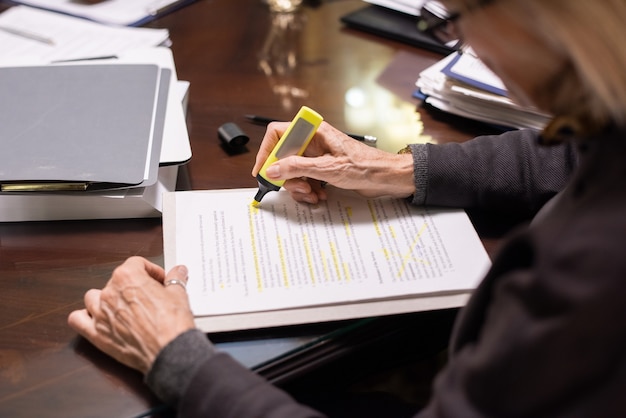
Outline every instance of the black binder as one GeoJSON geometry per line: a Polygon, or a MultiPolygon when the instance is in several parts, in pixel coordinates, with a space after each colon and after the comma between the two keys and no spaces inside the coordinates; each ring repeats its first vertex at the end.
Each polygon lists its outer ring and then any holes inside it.
{"type": "Polygon", "coordinates": [[[454,51],[454,49],[442,43],[432,36],[417,29],[417,17],[390,9],[374,5],[370,5],[345,15],[340,19],[346,26],[395,40],[428,50],[447,55],[454,51]]]}

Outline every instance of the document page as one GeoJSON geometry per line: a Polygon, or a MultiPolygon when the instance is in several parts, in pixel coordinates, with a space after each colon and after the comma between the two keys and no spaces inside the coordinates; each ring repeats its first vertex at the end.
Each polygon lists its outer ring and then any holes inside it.
{"type": "Polygon", "coordinates": [[[79,1],[71,0],[15,0],[15,3],[19,3],[34,7],[68,15],[76,16],[109,25],[128,26],[138,25],[144,21],[157,16],[160,12],[165,10],[169,6],[178,2],[178,0],[100,0],[79,1]]]}
{"type": "Polygon", "coordinates": [[[138,48],[153,47],[166,43],[169,39],[169,31],[165,29],[117,27],[109,26],[70,16],[24,6],[15,6],[0,14],[0,63],[5,62],[11,63],[17,60],[31,59],[39,63],[47,63],[57,60],[67,60],[117,55],[122,52],[138,48]]]}
{"type": "Polygon", "coordinates": [[[505,86],[499,77],[488,68],[476,55],[470,47],[462,53],[455,53],[454,59],[442,70],[444,74],[473,86],[494,94],[502,96],[507,96],[507,91],[505,86]]]}
{"type": "Polygon", "coordinates": [[[418,295],[465,291],[475,287],[491,263],[465,211],[414,207],[401,199],[367,199],[352,193],[329,188],[328,200],[317,205],[299,204],[285,191],[267,194],[258,208],[251,205],[256,189],[242,189],[167,193],[164,197],[164,236],[166,269],[182,263],[189,268],[188,292],[195,316],[218,315],[391,298],[414,297],[418,295]]]}
{"type": "Polygon", "coordinates": [[[365,0],[366,2],[377,5],[408,14],[415,16],[418,16],[421,8],[425,2],[425,0],[365,0]]]}

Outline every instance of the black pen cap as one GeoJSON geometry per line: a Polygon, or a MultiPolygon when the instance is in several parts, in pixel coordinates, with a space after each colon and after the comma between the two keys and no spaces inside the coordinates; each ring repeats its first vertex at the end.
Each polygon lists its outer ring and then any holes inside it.
{"type": "Polygon", "coordinates": [[[232,147],[239,147],[243,146],[249,142],[249,138],[238,125],[232,122],[229,122],[222,125],[218,128],[218,136],[221,141],[227,146],[232,147]]]}

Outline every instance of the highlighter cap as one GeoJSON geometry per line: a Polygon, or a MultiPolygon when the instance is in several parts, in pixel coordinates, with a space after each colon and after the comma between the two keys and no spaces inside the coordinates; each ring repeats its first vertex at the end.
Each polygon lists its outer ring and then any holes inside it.
{"type": "Polygon", "coordinates": [[[225,145],[229,147],[236,148],[241,147],[248,143],[249,138],[240,127],[236,124],[232,122],[229,122],[222,125],[218,128],[218,136],[221,142],[225,145]]]}

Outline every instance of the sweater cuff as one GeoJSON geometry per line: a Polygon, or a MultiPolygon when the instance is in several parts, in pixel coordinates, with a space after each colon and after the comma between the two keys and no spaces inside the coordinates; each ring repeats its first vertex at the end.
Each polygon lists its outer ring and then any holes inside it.
{"type": "Polygon", "coordinates": [[[415,192],[410,201],[414,205],[422,206],[426,204],[426,199],[428,180],[428,144],[412,144],[410,146],[411,152],[413,156],[414,176],[415,192]]]}
{"type": "Polygon", "coordinates": [[[217,352],[215,348],[204,333],[196,329],[192,329],[181,334],[172,341],[161,350],[145,378],[145,382],[160,399],[171,406],[177,407],[179,402],[199,367],[217,352]]]}

